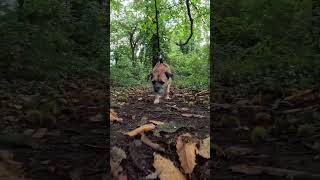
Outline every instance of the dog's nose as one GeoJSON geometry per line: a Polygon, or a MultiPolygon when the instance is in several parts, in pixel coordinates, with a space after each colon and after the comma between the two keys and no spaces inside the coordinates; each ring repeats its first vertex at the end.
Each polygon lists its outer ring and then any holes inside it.
{"type": "Polygon", "coordinates": [[[155,92],[159,92],[160,88],[159,87],[155,87],[154,90],[155,92]]]}

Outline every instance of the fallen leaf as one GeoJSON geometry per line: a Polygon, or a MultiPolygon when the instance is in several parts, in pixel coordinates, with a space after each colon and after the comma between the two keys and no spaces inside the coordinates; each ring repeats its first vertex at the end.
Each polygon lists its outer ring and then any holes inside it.
{"type": "Polygon", "coordinates": [[[32,137],[35,138],[42,138],[47,132],[47,128],[39,128],[36,132],[32,134],[32,137]]]}
{"type": "Polygon", "coordinates": [[[164,123],[160,121],[154,120],[152,120],[148,121],[156,125],[164,125],[164,123]]]}
{"type": "Polygon", "coordinates": [[[177,138],[176,150],[180,160],[181,166],[186,174],[191,174],[196,164],[195,159],[196,161],[196,145],[197,143],[193,137],[188,133],[181,135],[177,138]]]}
{"type": "Polygon", "coordinates": [[[7,116],[3,118],[3,120],[7,121],[16,122],[20,120],[14,116],[7,116]]]}
{"type": "Polygon", "coordinates": [[[110,152],[111,157],[110,161],[111,173],[114,178],[114,179],[119,180],[127,180],[127,176],[126,175],[123,171],[123,169],[120,165],[123,159],[126,159],[126,154],[122,149],[117,147],[113,147],[110,152]]]}
{"type": "Polygon", "coordinates": [[[191,109],[187,108],[180,108],[179,111],[189,111],[191,109]]]}
{"type": "Polygon", "coordinates": [[[210,157],[210,137],[205,138],[207,139],[202,140],[202,142],[200,142],[200,146],[198,150],[197,148],[197,154],[198,154],[203,157],[209,159],[210,157]]]}
{"type": "Polygon", "coordinates": [[[117,113],[115,112],[111,109],[110,110],[110,121],[113,122],[113,121],[120,122],[120,123],[123,122],[123,119],[118,117],[117,113]]]}
{"type": "Polygon", "coordinates": [[[174,166],[173,162],[163,157],[159,154],[154,153],[154,161],[153,165],[156,170],[159,174],[159,176],[160,180],[186,180],[186,179],[182,173],[174,166]]]}
{"type": "Polygon", "coordinates": [[[127,133],[125,133],[131,137],[135,136],[142,133],[150,131],[154,129],[155,129],[156,126],[155,125],[150,123],[151,124],[147,124],[140,126],[140,127],[133,130],[127,133]]]}
{"type": "MultiPolygon", "coordinates": [[[[103,115],[100,113],[96,115],[89,118],[90,121],[95,122],[100,122],[104,121],[103,115]]],[[[110,118],[111,120],[111,115],[110,118]]]]}
{"type": "Polygon", "coordinates": [[[153,135],[157,137],[160,137],[160,132],[173,133],[180,129],[181,128],[185,127],[189,127],[188,125],[174,121],[171,121],[162,125],[157,125],[157,129],[153,131],[153,135]]]}
{"type": "Polygon", "coordinates": [[[138,97],[138,101],[141,101],[142,100],[141,96],[139,99],[138,97]]]}
{"type": "Polygon", "coordinates": [[[29,136],[33,134],[35,130],[33,129],[28,129],[24,131],[23,134],[27,136],[29,136]]]}
{"type": "Polygon", "coordinates": [[[253,149],[241,147],[236,146],[233,146],[229,147],[224,150],[225,154],[229,157],[236,157],[245,155],[250,153],[253,152],[253,149]]]}
{"type": "Polygon", "coordinates": [[[13,180],[25,180],[24,177],[23,172],[22,163],[18,162],[13,160],[13,154],[10,152],[5,150],[1,150],[0,153],[0,179],[13,180]]]}
{"type": "Polygon", "coordinates": [[[157,179],[159,175],[159,173],[160,172],[156,171],[152,173],[151,173],[144,178],[146,179],[157,179]]]}
{"type": "Polygon", "coordinates": [[[111,152],[110,150],[111,159],[117,166],[120,165],[121,161],[127,157],[125,152],[120,148],[116,147],[112,147],[111,152]]]}
{"type": "Polygon", "coordinates": [[[199,118],[203,118],[206,116],[194,114],[181,114],[182,116],[187,117],[192,117],[199,118]]]}
{"type": "Polygon", "coordinates": [[[258,175],[262,173],[263,171],[260,169],[254,166],[249,166],[246,164],[241,164],[237,165],[231,166],[231,168],[230,168],[233,172],[242,173],[249,175],[258,175]]]}
{"type": "Polygon", "coordinates": [[[114,180],[126,180],[128,179],[126,174],[123,172],[123,168],[119,165],[117,165],[111,160],[110,162],[111,174],[114,180]]]}

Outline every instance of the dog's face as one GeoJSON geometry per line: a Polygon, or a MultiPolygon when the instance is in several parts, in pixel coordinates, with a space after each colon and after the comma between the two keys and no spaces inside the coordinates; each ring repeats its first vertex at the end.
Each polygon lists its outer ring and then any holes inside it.
{"type": "Polygon", "coordinates": [[[165,89],[172,77],[173,76],[171,72],[170,71],[169,66],[163,63],[159,64],[156,64],[151,74],[148,75],[148,81],[149,79],[152,83],[154,92],[159,94],[163,94],[165,90],[165,89]]]}

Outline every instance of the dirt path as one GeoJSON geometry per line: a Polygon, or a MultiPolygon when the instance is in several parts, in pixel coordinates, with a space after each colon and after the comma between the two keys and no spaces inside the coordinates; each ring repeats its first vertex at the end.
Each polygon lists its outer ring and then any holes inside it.
{"type": "MultiPolygon", "coordinates": [[[[165,148],[165,152],[159,153],[174,162],[174,163],[178,168],[180,163],[176,151],[175,143],[178,136],[185,133],[189,133],[198,138],[203,139],[209,136],[210,122],[208,103],[209,94],[208,91],[204,91],[200,92],[188,90],[180,90],[176,89],[172,90],[173,94],[171,100],[166,101],[162,100],[159,105],[154,105],[153,102],[154,98],[151,92],[148,88],[137,88],[124,93],[113,91],[113,102],[119,102],[124,96],[129,95],[124,99],[126,103],[118,108],[113,107],[122,119],[123,117],[123,123],[115,123],[111,124],[111,147],[115,146],[124,150],[128,157],[123,161],[122,165],[127,173],[129,179],[141,179],[155,171],[153,164],[153,154],[155,150],[144,144],[139,139],[139,137],[132,138],[122,134],[136,128],[137,126],[145,124],[150,120],[157,120],[166,123],[175,123],[177,128],[176,131],[171,133],[161,132],[161,137],[155,137],[151,131],[146,134],[153,142],[163,145],[165,148]],[[188,117],[181,116],[185,113],[189,113],[203,116],[202,118],[188,117]]],[[[191,179],[209,179],[209,169],[204,158],[199,158],[195,169],[191,176],[191,179]]]]}

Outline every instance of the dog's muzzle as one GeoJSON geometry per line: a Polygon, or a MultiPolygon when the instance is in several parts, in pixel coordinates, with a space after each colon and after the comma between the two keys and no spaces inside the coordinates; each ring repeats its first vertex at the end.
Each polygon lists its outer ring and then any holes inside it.
{"type": "Polygon", "coordinates": [[[159,93],[163,93],[164,88],[160,86],[154,86],[154,92],[159,93]]]}

